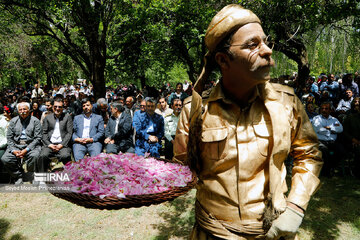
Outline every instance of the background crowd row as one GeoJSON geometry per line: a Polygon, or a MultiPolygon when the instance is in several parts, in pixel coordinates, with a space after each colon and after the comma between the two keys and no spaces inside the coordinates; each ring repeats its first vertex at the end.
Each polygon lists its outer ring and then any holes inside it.
{"type": "MultiPolygon", "coordinates": [[[[0,133],[1,181],[8,181],[7,174],[11,176],[13,182],[22,183],[26,178],[26,172],[38,171],[44,172],[49,170],[51,157],[56,157],[61,162],[65,163],[72,160],[78,161],[86,155],[94,156],[103,151],[108,153],[133,152],[139,155],[149,155],[157,157],[164,154],[166,158],[172,158],[172,145],[175,135],[178,120],[185,98],[191,95],[192,85],[186,82],[177,84],[174,90],[168,84],[159,89],[152,87],[144,87],[141,92],[135,85],[119,85],[116,89],[108,87],[105,98],[95,99],[91,85],[84,84],[55,86],[50,89],[46,87],[41,88],[39,84],[25,88],[19,85],[12,89],[1,92],[0,119],[0,133]],[[37,118],[38,122],[30,124],[24,120],[37,118]],[[19,104],[24,101],[30,104],[19,104]],[[35,141],[35,147],[30,144],[35,141]],[[26,117],[22,118],[23,111],[26,117]],[[34,136],[37,131],[39,136],[34,136]],[[32,128],[31,132],[26,128],[32,128]]],[[[360,150],[360,110],[359,89],[358,85],[360,76],[356,73],[339,76],[321,74],[318,78],[310,77],[303,88],[294,89],[296,93],[302,102],[320,142],[320,147],[323,153],[324,162],[323,175],[331,176],[337,173],[358,175],[360,150]]],[[[211,87],[216,83],[212,83],[207,86],[211,87]]],[[[290,85],[291,81],[285,81],[290,85]]]]}

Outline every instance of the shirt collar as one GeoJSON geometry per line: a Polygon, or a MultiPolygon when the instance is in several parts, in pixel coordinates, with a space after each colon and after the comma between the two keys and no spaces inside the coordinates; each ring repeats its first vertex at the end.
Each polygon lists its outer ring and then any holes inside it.
{"type": "MultiPolygon", "coordinates": [[[[210,102],[213,101],[221,100],[225,103],[230,104],[237,104],[234,100],[230,98],[225,95],[224,89],[222,85],[222,81],[220,80],[219,82],[210,93],[208,101],[210,102]]],[[[258,97],[260,97],[260,92],[258,86],[257,87],[256,85],[255,90],[252,94],[248,102],[247,106],[251,105],[256,99],[258,97]]]]}
{"type": "Polygon", "coordinates": [[[92,119],[91,118],[93,114],[92,112],[88,118],[85,114],[83,114],[84,118],[88,119],[92,119]]]}
{"type": "Polygon", "coordinates": [[[61,116],[58,117],[54,114],[56,113],[53,113],[55,121],[56,120],[60,120],[62,118],[63,114],[63,113],[59,115],[61,116]]]}
{"type": "Polygon", "coordinates": [[[21,122],[22,123],[26,123],[26,124],[30,121],[31,115],[30,113],[29,117],[28,115],[24,120],[20,115],[19,118],[21,122]]]}
{"type": "Polygon", "coordinates": [[[331,116],[330,114],[327,118],[325,117],[321,114],[318,115],[320,115],[322,119],[328,120],[332,117],[331,116]]]}

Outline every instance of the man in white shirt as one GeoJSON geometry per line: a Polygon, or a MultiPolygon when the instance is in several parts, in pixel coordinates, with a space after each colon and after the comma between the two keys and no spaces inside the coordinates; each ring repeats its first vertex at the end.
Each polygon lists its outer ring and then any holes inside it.
{"type": "Polygon", "coordinates": [[[345,118],[350,112],[351,108],[351,104],[353,100],[353,93],[351,89],[349,89],[351,88],[347,89],[345,93],[346,95],[346,97],[340,100],[336,109],[336,111],[339,115],[337,116],[342,123],[345,118]]]}
{"type": "Polygon", "coordinates": [[[128,110],[129,110],[132,118],[134,115],[134,107],[135,101],[133,96],[128,96],[125,101],[125,105],[128,110]]]}
{"type": "Polygon", "coordinates": [[[155,110],[155,113],[157,113],[161,115],[165,118],[165,116],[170,115],[171,115],[173,111],[174,110],[170,108],[167,103],[165,98],[163,97],[159,99],[160,107],[155,110]]]}
{"type": "Polygon", "coordinates": [[[74,143],[73,148],[74,157],[75,161],[78,161],[84,157],[87,152],[91,156],[95,156],[101,153],[102,149],[102,142],[104,134],[104,122],[102,116],[92,113],[92,104],[88,98],[84,98],[82,101],[83,114],[75,116],[73,124],[73,133],[72,138],[74,143]]]}
{"type": "Polygon", "coordinates": [[[129,110],[125,108],[122,104],[118,103],[111,103],[111,111],[112,115],[110,118],[105,130],[105,138],[104,142],[106,146],[106,153],[113,153],[117,154],[121,151],[122,152],[128,152],[135,153],[133,141],[132,118],[129,110]]]}
{"type": "Polygon", "coordinates": [[[182,101],[179,99],[174,99],[173,102],[172,106],[173,112],[164,117],[165,129],[165,135],[164,133],[165,139],[165,158],[168,159],[172,159],[173,157],[173,144],[175,137],[177,126],[182,108],[182,101]]]}
{"type": "Polygon", "coordinates": [[[39,84],[35,84],[34,87],[33,91],[32,89],[32,94],[31,98],[44,97],[45,95],[44,91],[40,88],[39,84]]]}
{"type": "Polygon", "coordinates": [[[39,173],[40,172],[46,172],[50,162],[50,157],[55,157],[65,164],[67,162],[71,160],[71,151],[70,142],[72,135],[73,128],[73,124],[72,117],[68,114],[64,114],[63,111],[64,101],[60,98],[54,99],[53,109],[53,113],[51,113],[44,118],[43,127],[43,134],[42,141],[44,145],[37,163],[39,173]]]}
{"type": "Polygon", "coordinates": [[[339,133],[343,132],[343,127],[339,120],[334,117],[330,116],[331,108],[331,103],[325,102],[321,104],[320,110],[320,114],[314,117],[312,123],[315,131],[318,137],[320,143],[319,148],[323,154],[324,165],[323,167],[322,174],[326,176],[330,176],[334,167],[335,167],[336,163],[340,159],[344,152],[343,147],[339,142],[335,142],[339,133]]]}

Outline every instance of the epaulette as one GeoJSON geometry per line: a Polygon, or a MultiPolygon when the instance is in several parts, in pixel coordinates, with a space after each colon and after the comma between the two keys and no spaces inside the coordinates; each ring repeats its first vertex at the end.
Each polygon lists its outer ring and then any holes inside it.
{"type": "Polygon", "coordinates": [[[274,89],[279,92],[284,92],[291,95],[295,95],[294,90],[293,88],[286,85],[284,85],[277,83],[271,83],[274,89]]]}
{"type": "Polygon", "coordinates": [[[201,97],[202,95],[202,99],[205,99],[209,98],[210,95],[213,88],[210,88],[202,92],[201,97]]]}
{"type": "MultiPolygon", "coordinates": [[[[203,91],[201,95],[202,99],[206,99],[209,98],[210,95],[213,88],[209,88],[211,89],[208,89],[204,91],[203,91]]],[[[192,99],[192,96],[187,97],[183,102],[183,105],[185,105],[189,103],[191,103],[192,99]]]]}
{"type": "Polygon", "coordinates": [[[169,113],[165,115],[164,118],[165,118],[172,115],[172,113],[169,113]]]}
{"type": "Polygon", "coordinates": [[[183,102],[183,105],[185,105],[189,103],[191,103],[192,99],[192,96],[188,96],[190,97],[185,98],[183,102]]]}

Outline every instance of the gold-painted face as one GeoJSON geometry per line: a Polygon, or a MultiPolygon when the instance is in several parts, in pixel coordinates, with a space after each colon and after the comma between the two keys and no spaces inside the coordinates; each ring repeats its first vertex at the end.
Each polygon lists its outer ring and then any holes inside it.
{"type": "Polygon", "coordinates": [[[258,84],[270,80],[270,67],[274,65],[274,61],[271,57],[272,53],[272,49],[267,44],[267,37],[264,33],[260,24],[256,23],[250,23],[241,27],[236,31],[231,40],[231,44],[228,50],[233,54],[233,59],[228,62],[228,68],[226,70],[232,76],[229,81],[235,81],[229,86],[238,87],[244,86],[251,87],[255,86],[258,84]]]}

